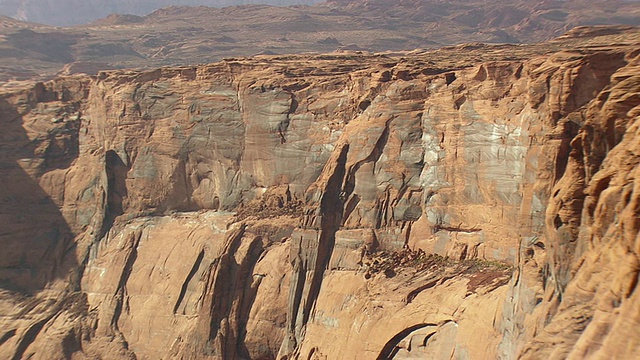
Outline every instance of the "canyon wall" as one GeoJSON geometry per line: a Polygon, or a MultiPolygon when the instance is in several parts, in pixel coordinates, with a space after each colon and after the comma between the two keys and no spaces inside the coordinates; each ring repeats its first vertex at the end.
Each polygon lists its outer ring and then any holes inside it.
{"type": "Polygon", "coordinates": [[[311,55],[231,59],[215,64],[144,71],[101,72],[96,77],[67,77],[0,94],[0,224],[0,357],[15,359],[144,359],[177,358],[188,359],[587,358],[633,358],[639,355],[637,298],[639,202],[636,180],[640,110],[640,50],[637,46],[638,31],[614,33],[618,46],[588,46],[584,39],[530,47],[466,45],[400,58],[377,55],[311,55]]]}

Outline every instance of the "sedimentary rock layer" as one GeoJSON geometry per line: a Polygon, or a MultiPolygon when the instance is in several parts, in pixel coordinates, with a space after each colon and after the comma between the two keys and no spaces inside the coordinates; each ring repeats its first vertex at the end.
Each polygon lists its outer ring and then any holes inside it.
{"type": "Polygon", "coordinates": [[[637,329],[638,213],[636,183],[640,80],[638,32],[625,30],[592,34],[585,34],[534,47],[469,45],[403,57],[348,55],[266,57],[230,60],[208,65],[141,71],[103,72],[94,77],[66,77],[0,95],[0,210],[2,254],[0,258],[0,356],[8,358],[272,359],[501,358],[634,357],[638,355],[637,329]]]}

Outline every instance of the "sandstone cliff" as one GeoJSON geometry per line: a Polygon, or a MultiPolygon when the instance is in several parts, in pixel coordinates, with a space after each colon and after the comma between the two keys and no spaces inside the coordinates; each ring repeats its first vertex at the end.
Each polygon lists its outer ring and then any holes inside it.
{"type": "Polygon", "coordinates": [[[67,77],[0,94],[0,244],[0,357],[11,359],[195,359],[580,358],[639,357],[637,276],[640,268],[637,174],[640,109],[640,31],[621,29],[579,29],[551,43],[528,46],[470,44],[401,57],[354,55],[267,56],[189,67],[103,72],[94,77],[67,77]]]}

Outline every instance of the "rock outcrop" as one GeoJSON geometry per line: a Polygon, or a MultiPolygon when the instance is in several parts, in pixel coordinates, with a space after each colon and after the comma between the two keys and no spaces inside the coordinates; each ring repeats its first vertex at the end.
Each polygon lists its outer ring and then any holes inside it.
{"type": "Polygon", "coordinates": [[[278,56],[228,60],[208,65],[166,68],[149,71],[109,71],[93,76],[69,76],[0,95],[0,229],[0,357],[12,359],[149,359],[172,358],[195,359],[579,358],[638,357],[637,279],[639,270],[637,165],[640,110],[640,31],[618,28],[602,34],[579,30],[553,42],[529,46],[471,44],[406,56],[330,55],[278,56]]]}

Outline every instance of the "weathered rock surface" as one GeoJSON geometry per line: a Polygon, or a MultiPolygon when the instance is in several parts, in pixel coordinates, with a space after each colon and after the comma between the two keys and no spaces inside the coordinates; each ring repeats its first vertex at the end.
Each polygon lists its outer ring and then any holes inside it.
{"type": "Polygon", "coordinates": [[[618,29],[597,33],[582,29],[554,42],[527,47],[472,44],[402,57],[351,55],[259,57],[191,67],[103,72],[94,77],[70,76],[0,95],[0,244],[0,357],[14,359],[156,359],[165,358],[204,359],[566,358],[638,357],[637,275],[639,270],[637,169],[640,104],[639,31],[618,29]]]}

